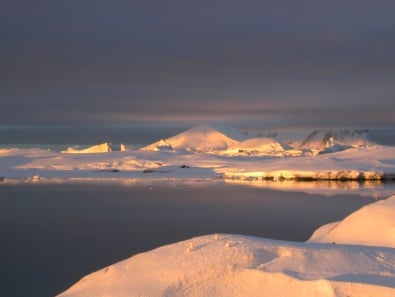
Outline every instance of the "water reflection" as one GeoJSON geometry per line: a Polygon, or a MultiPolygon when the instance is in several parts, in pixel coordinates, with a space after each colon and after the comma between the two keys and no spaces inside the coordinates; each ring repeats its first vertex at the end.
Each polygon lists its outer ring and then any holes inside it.
{"type": "Polygon", "coordinates": [[[274,181],[264,180],[253,180],[231,179],[224,179],[227,184],[241,185],[245,186],[269,189],[281,191],[299,191],[314,194],[325,194],[329,195],[344,194],[351,194],[365,196],[369,196],[377,198],[385,198],[391,195],[395,194],[395,182],[383,182],[379,180],[352,181],[330,180],[301,181],[291,180],[274,181]]]}

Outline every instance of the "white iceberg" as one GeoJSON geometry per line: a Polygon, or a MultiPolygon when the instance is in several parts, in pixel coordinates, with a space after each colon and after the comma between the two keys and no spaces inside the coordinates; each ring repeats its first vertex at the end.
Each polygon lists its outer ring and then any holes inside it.
{"type": "Polygon", "coordinates": [[[104,143],[95,145],[82,149],[70,147],[65,151],[62,151],[62,153],[76,154],[80,154],[99,153],[107,153],[112,151],[112,147],[111,143],[106,142],[104,143]]]}

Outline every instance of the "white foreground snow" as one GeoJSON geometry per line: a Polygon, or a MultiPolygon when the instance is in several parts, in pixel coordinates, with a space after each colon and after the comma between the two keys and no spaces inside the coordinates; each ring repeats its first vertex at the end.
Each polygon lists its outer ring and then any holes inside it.
{"type": "Polygon", "coordinates": [[[65,297],[106,296],[110,297],[131,296],[203,296],[207,297],[250,296],[321,296],[325,297],[336,296],[395,296],[395,251],[391,249],[372,248],[360,246],[319,245],[315,244],[291,243],[237,235],[219,234],[217,241],[215,235],[199,237],[159,248],[149,252],[140,254],[91,274],[85,277],[59,296],[65,297]]]}
{"type": "MultiPolygon", "coordinates": [[[[169,245],[147,252],[136,255],[128,259],[95,272],[85,277],[59,296],[63,297],[106,296],[204,296],[208,297],[213,296],[325,296],[395,296],[395,248],[354,245],[342,245],[329,243],[300,243],[280,241],[238,235],[216,234],[199,237],[169,245]]],[[[346,227],[342,231],[343,243],[365,242],[368,236],[371,244],[395,246],[395,221],[389,217],[395,215],[395,195],[386,200],[374,203],[356,212],[350,216],[363,217],[364,221],[373,223],[378,228],[369,228],[359,232],[364,226],[353,225],[351,229],[346,227]],[[380,219],[378,212],[387,214],[380,219]],[[376,235],[379,228],[385,231],[376,235]],[[346,241],[349,234],[350,242],[346,241]]],[[[338,224],[348,225],[349,217],[338,224]]]]}
{"type": "MultiPolygon", "coordinates": [[[[128,259],[95,272],[85,277],[59,296],[64,297],[106,296],[110,297],[127,296],[203,296],[207,297],[236,296],[357,296],[395,296],[395,248],[363,246],[367,238],[371,239],[369,244],[395,246],[394,228],[395,204],[395,195],[388,199],[370,205],[352,214],[354,226],[350,229],[346,226],[342,234],[351,236],[351,242],[358,245],[348,245],[286,242],[238,235],[218,234],[199,237],[169,245],[144,253],[139,254],[128,259]],[[372,229],[365,230],[365,222],[369,222],[386,231],[378,234],[372,229]]],[[[349,217],[339,224],[347,224],[349,217]]]]}

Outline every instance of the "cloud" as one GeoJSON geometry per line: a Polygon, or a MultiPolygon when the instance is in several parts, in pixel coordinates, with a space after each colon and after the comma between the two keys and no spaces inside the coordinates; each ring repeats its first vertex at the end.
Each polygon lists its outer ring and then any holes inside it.
{"type": "Polygon", "coordinates": [[[0,122],[12,124],[86,122],[149,120],[225,119],[256,118],[287,114],[299,119],[316,117],[316,113],[327,114],[327,122],[393,124],[387,110],[393,107],[393,79],[395,72],[394,40],[395,22],[392,14],[395,4],[390,1],[333,1],[325,4],[314,1],[247,1],[242,3],[238,1],[185,2],[181,1],[114,1],[69,1],[63,2],[39,1],[33,5],[30,1],[3,2],[1,9],[0,28],[3,40],[0,75],[0,122]],[[382,117],[372,116],[371,110],[381,111],[382,117]]]}

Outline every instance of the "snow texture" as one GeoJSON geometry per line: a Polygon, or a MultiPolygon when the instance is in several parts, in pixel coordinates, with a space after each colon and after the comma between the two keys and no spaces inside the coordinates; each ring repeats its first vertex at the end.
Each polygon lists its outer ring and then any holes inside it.
{"type": "Polygon", "coordinates": [[[395,195],[386,200],[379,201],[373,204],[370,204],[351,214],[340,222],[336,222],[323,226],[317,230],[309,240],[311,242],[319,242],[323,243],[328,242],[334,242],[344,244],[358,244],[390,247],[395,249],[395,195]]]}
{"type": "Polygon", "coordinates": [[[88,275],[64,292],[58,297],[111,296],[204,296],[208,297],[235,296],[366,296],[395,296],[395,239],[394,235],[395,195],[387,199],[371,204],[355,212],[336,225],[326,226],[318,229],[308,243],[299,243],[280,241],[236,235],[218,234],[203,236],[161,247],[157,249],[137,255],[88,275]],[[337,239],[343,239],[356,245],[342,245],[331,243],[312,243],[312,241],[324,242],[323,238],[331,234],[337,239]],[[365,230],[367,222],[376,227],[365,230]],[[366,242],[377,247],[365,246],[366,242]]]}
{"type": "Polygon", "coordinates": [[[204,296],[208,297],[235,296],[381,296],[395,296],[395,249],[375,248],[360,246],[344,246],[329,244],[293,243],[236,235],[220,234],[199,237],[159,248],[133,257],[88,275],[59,296],[63,297],[104,296],[204,296]]]}

